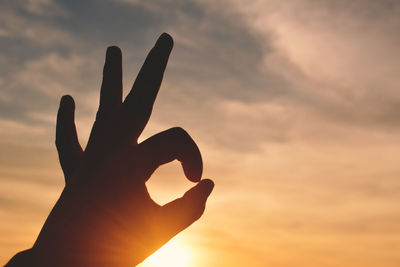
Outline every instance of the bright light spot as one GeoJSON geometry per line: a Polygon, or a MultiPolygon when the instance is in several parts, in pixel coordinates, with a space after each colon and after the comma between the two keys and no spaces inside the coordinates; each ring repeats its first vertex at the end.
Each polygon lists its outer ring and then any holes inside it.
{"type": "Polygon", "coordinates": [[[137,267],[190,267],[190,252],[174,240],[172,240],[169,242],[149,257],[141,264],[137,267]]]}

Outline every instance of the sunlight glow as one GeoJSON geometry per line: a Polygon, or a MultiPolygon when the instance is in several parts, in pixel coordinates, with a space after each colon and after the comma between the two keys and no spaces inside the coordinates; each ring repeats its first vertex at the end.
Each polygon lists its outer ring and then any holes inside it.
{"type": "Polygon", "coordinates": [[[159,266],[166,267],[190,267],[190,252],[175,240],[172,240],[169,242],[149,257],[141,264],[137,267],[161,267],[159,266]]]}

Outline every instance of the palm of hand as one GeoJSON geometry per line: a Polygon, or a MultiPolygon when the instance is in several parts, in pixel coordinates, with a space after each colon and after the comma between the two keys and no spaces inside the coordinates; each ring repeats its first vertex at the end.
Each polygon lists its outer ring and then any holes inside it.
{"type": "Polygon", "coordinates": [[[74,120],[74,102],[70,96],[64,96],[61,101],[57,121],[56,143],[67,186],[48,218],[33,248],[38,256],[45,252],[48,256],[46,264],[64,264],[68,266],[126,266],[139,263],[178,233],[187,227],[201,216],[204,210],[206,200],[213,187],[212,181],[207,179],[200,181],[202,170],[202,162],[200,153],[195,143],[185,131],[180,128],[172,128],[156,135],[138,144],[137,140],[148,121],[163,75],[173,43],[169,35],[163,33],[149,54],[129,94],[122,104],[122,62],[120,49],[116,47],[108,47],[104,69],[99,108],[85,152],[78,142],[74,120]],[[159,166],[175,159],[181,161],[185,174],[190,181],[200,182],[182,197],[162,206],[155,203],[148,194],[145,183],[159,166]]]}

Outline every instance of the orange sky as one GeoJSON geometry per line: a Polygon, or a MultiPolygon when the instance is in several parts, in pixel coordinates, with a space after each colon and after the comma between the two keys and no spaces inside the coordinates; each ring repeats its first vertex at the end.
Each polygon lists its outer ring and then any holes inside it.
{"type": "MultiPolygon", "coordinates": [[[[400,25],[400,4],[396,1],[304,1],[241,1],[167,1],[157,2],[129,0],[111,1],[86,1],[78,6],[76,1],[31,0],[0,3],[0,264],[5,263],[15,253],[32,245],[43,223],[62,190],[63,179],[54,144],[55,121],[59,98],[65,94],[74,95],[77,107],[77,126],[81,143],[85,144],[95,115],[105,49],[108,45],[117,44],[123,49],[125,93],[130,86],[146,54],[159,34],[166,31],[175,38],[175,47],[149,124],[141,139],[174,126],[184,127],[199,145],[204,161],[204,178],[212,178],[216,185],[201,219],[172,240],[172,244],[188,252],[187,267],[214,266],[308,266],[361,266],[400,266],[400,167],[398,155],[400,150],[400,38],[398,32],[400,25]]],[[[172,163],[160,168],[148,184],[152,197],[161,204],[177,197],[193,185],[185,177],[178,163],[172,163]]],[[[170,258],[171,267],[178,265],[170,258]]]]}

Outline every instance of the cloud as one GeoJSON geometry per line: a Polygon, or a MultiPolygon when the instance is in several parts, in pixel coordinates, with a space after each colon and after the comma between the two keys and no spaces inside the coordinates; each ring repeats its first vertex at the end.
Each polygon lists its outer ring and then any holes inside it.
{"type": "Polygon", "coordinates": [[[25,41],[32,42],[33,45],[37,45],[45,47],[50,47],[56,45],[62,45],[67,42],[74,40],[74,37],[61,29],[47,23],[49,19],[56,17],[65,17],[67,14],[52,1],[43,1],[32,0],[23,3],[20,1],[14,1],[11,3],[1,4],[0,19],[2,26],[0,30],[2,38],[7,38],[13,40],[25,41]]]}
{"type": "Polygon", "coordinates": [[[396,32],[400,23],[399,16],[400,6],[392,1],[354,1],[350,4],[339,1],[332,3],[328,1],[298,1],[291,3],[272,1],[265,2],[255,1],[245,6],[241,1],[237,1],[237,9],[250,26],[266,44],[263,61],[265,71],[272,71],[286,78],[291,83],[292,93],[289,97],[294,105],[307,105],[315,108],[315,112],[323,113],[333,123],[341,123],[358,124],[362,127],[370,127],[379,128],[384,131],[399,124],[399,102],[398,89],[400,82],[397,71],[399,67],[399,56],[398,39],[396,32]]]}
{"type": "MultiPolygon", "coordinates": [[[[255,266],[291,266],[294,258],[297,265],[318,266],[342,266],[360,253],[358,240],[364,240],[363,255],[396,258],[389,235],[397,233],[398,174],[399,128],[399,67],[398,34],[400,5],[395,1],[245,1],[241,0],[216,2],[208,1],[67,1],[31,0],[25,3],[16,0],[0,9],[2,52],[0,56],[0,148],[2,152],[0,158],[0,207],[9,225],[18,225],[22,215],[13,216],[11,206],[22,212],[33,209],[41,213],[33,219],[29,234],[13,228],[13,236],[23,236],[12,245],[16,249],[36,232],[51,203],[64,185],[54,146],[54,126],[60,95],[71,94],[76,99],[77,127],[83,145],[87,139],[97,108],[105,48],[114,43],[123,49],[125,95],[129,90],[147,52],[161,32],[166,31],[175,36],[175,45],[149,126],[144,133],[143,138],[170,127],[183,126],[198,143],[204,156],[205,176],[215,179],[216,186],[206,213],[207,229],[195,228],[195,234],[206,238],[217,256],[232,254],[230,248],[238,249],[237,260],[226,259],[232,266],[241,259],[250,260],[245,264],[255,266]],[[28,195],[34,198],[33,204],[26,203],[28,195]],[[326,257],[326,253],[335,253],[339,258],[326,257]],[[229,244],[241,241],[238,247],[229,244]]],[[[181,183],[182,170],[176,165],[162,167],[150,188],[153,195],[163,200],[182,193],[190,183],[181,183]]],[[[351,265],[367,266],[371,259],[361,257],[351,265]]],[[[12,254],[9,243],[0,240],[0,246],[8,249],[10,255],[0,255],[4,259],[12,254]]],[[[210,257],[210,265],[221,266],[210,257]]]]}

